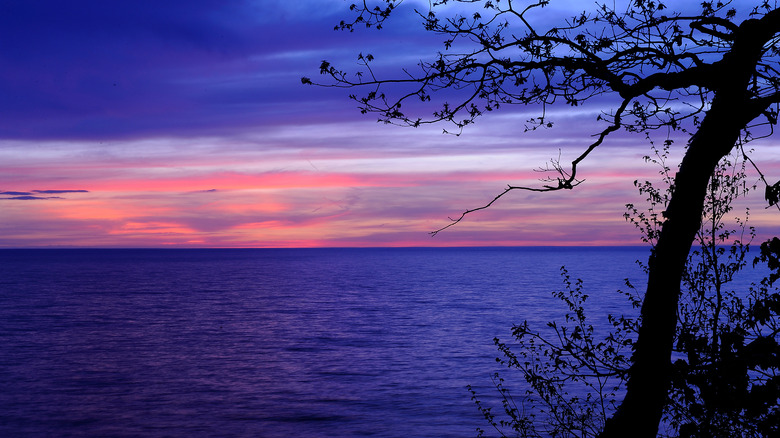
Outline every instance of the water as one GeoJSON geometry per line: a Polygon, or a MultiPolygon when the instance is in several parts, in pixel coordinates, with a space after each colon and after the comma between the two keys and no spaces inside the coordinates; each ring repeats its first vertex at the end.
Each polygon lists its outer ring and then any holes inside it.
{"type": "Polygon", "coordinates": [[[560,267],[565,264],[574,277],[583,277],[594,315],[627,311],[626,302],[615,293],[627,276],[642,285],[642,276],[633,261],[647,257],[646,248],[418,248],[412,249],[114,250],[0,250],[0,436],[219,437],[468,437],[485,424],[464,386],[471,384],[488,397],[491,393],[490,375],[497,370],[493,337],[509,338],[511,326],[526,319],[540,326],[563,311],[550,292],[561,289],[560,267]]]}

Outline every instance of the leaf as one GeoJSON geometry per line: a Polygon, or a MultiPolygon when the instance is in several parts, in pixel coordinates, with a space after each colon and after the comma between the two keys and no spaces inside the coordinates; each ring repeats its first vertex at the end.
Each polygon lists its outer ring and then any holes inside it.
{"type": "Polygon", "coordinates": [[[777,204],[780,200],[780,180],[774,184],[766,187],[765,194],[765,198],[769,205],[770,206],[777,204]]]}

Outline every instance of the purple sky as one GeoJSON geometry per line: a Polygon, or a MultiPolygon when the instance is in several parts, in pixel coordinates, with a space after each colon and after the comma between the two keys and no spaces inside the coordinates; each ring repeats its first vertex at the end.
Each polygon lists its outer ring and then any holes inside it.
{"type": "MultiPolygon", "coordinates": [[[[580,169],[587,182],[571,192],[547,194],[517,193],[432,239],[427,233],[444,225],[462,210],[484,204],[509,184],[534,184],[539,174],[532,171],[560,154],[563,162],[576,156],[600,128],[594,117],[610,102],[597,102],[578,108],[551,108],[557,128],[528,134],[521,131],[533,108],[508,108],[480,119],[460,137],[441,134],[443,125],[412,129],[377,124],[373,115],[360,115],[344,90],[302,86],[300,76],[317,77],[322,58],[348,68],[360,53],[373,53],[383,71],[399,71],[441,50],[441,37],[426,34],[410,12],[413,7],[427,7],[427,2],[406,2],[383,31],[335,32],[333,26],[349,16],[348,3],[340,0],[184,1],[28,1],[3,2],[0,6],[0,173],[0,247],[74,246],[129,247],[185,246],[256,247],[278,246],[563,245],[640,244],[637,233],[622,217],[627,202],[642,202],[632,184],[634,178],[655,178],[657,169],[640,160],[649,151],[645,138],[616,135],[580,169]]],[[[759,156],[774,170],[775,141],[764,141],[759,156]]],[[[773,223],[755,194],[754,225],[773,223]]],[[[551,8],[536,18],[543,21],[558,14],[551,8]]]]}

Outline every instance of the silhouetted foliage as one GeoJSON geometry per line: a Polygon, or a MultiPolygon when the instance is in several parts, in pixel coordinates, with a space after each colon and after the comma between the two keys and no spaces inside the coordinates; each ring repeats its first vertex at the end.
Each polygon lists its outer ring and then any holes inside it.
{"type": "MultiPolygon", "coordinates": [[[[518,402],[505,386],[502,378],[497,373],[493,378],[502,400],[503,411],[496,416],[480,399],[475,391],[469,387],[473,399],[488,422],[500,436],[539,437],[579,437],[596,436],[616,407],[624,390],[630,364],[629,360],[637,329],[635,317],[607,315],[608,334],[604,334],[603,323],[600,332],[590,321],[586,313],[586,302],[588,295],[584,293],[582,280],[573,280],[566,268],[561,267],[564,290],[553,293],[564,304],[566,312],[562,321],[551,321],[542,329],[529,326],[527,320],[513,328],[513,345],[493,339],[502,355],[497,361],[508,368],[519,370],[528,385],[518,402]]],[[[626,279],[628,292],[621,292],[629,304],[639,308],[640,302],[631,283],[626,279]]],[[[479,436],[484,436],[484,431],[480,430],[479,436]]]]}
{"type": "MultiPolygon", "coordinates": [[[[780,322],[780,308],[771,306],[780,296],[771,286],[772,273],[746,290],[732,287],[735,275],[747,265],[749,245],[755,236],[755,229],[746,225],[749,209],[745,213],[745,219],[731,218],[733,202],[753,188],[746,184],[745,159],[735,164],[732,157],[725,157],[719,164],[711,180],[705,200],[702,224],[696,239],[698,246],[691,252],[683,278],[683,290],[679,304],[678,319],[673,356],[672,384],[664,417],[675,437],[721,437],[725,436],[766,437],[775,436],[779,423],[777,404],[780,399],[780,360],[777,339],[780,322]]],[[[650,229],[651,236],[661,225],[657,216],[640,216],[633,205],[628,205],[633,214],[630,219],[641,230],[650,229]]],[[[637,185],[647,195],[651,210],[668,203],[668,190],[665,196],[647,182],[637,185]]],[[[661,164],[663,179],[667,184],[674,181],[665,162],[665,151],[648,160],[661,164]]],[[[760,257],[753,262],[754,267],[762,261],[760,257]]],[[[768,242],[761,245],[763,255],[768,242]]]]}
{"type": "MultiPolygon", "coordinates": [[[[745,267],[754,230],[739,218],[729,219],[734,200],[751,190],[745,183],[744,161],[735,166],[728,158],[721,161],[711,181],[702,227],[697,237],[698,246],[689,256],[683,282],[684,291],[680,302],[673,354],[673,378],[664,412],[665,436],[686,437],[772,437],[780,433],[780,347],[777,340],[780,329],[780,293],[771,287],[780,274],[780,238],[761,244],[761,255],[755,259],[754,265],[766,263],[773,271],[747,291],[731,288],[736,274],[745,267]]],[[[607,315],[607,324],[591,324],[586,311],[586,295],[581,280],[573,280],[566,269],[562,268],[564,291],[553,294],[564,304],[566,312],[562,321],[548,323],[546,329],[532,328],[525,322],[513,328],[514,345],[495,340],[501,354],[500,363],[521,372],[529,388],[516,400],[498,375],[493,378],[502,400],[502,412],[495,413],[479,399],[471,387],[472,397],[490,425],[502,436],[539,437],[579,437],[596,436],[616,408],[626,383],[630,367],[629,354],[637,335],[639,320],[623,315],[607,315]]],[[[646,212],[629,203],[627,217],[642,233],[644,241],[654,245],[661,219],[654,211],[667,205],[670,190],[659,190],[650,181],[635,182],[648,203],[646,212]]],[[[666,164],[667,148],[646,160],[660,165],[662,180],[667,184],[674,181],[666,164]]],[[[641,298],[631,282],[626,278],[626,292],[619,291],[626,299],[627,308],[640,306],[641,298]]]]}
{"type": "MultiPolygon", "coordinates": [[[[321,62],[320,73],[331,81],[323,85],[361,89],[363,93],[350,95],[363,113],[377,113],[380,121],[415,127],[431,123],[446,123],[456,135],[481,116],[510,105],[533,106],[539,113],[528,120],[523,130],[554,127],[546,111],[549,105],[579,106],[597,98],[602,109],[595,118],[604,124],[568,167],[556,162],[548,170],[554,172],[537,187],[510,186],[485,205],[467,210],[442,229],[454,225],[470,213],[486,208],[512,190],[552,191],[572,189],[582,182],[577,166],[617,130],[645,133],[660,131],[661,135],[691,134],[663,211],[648,214],[661,222],[647,238],[656,244],[647,264],[648,282],[641,308],[641,322],[633,348],[624,399],[604,427],[601,437],[655,436],[666,406],[676,369],[671,365],[672,351],[677,342],[677,313],[688,255],[701,226],[710,179],[722,159],[737,148],[744,154],[743,144],[770,134],[777,120],[780,97],[780,34],[780,7],[766,0],[747,6],[729,1],[677,2],[678,11],[670,10],[665,3],[653,0],[638,0],[598,4],[553,26],[541,27],[536,23],[553,0],[431,0],[428,11],[416,11],[425,29],[443,37],[443,51],[394,77],[381,77],[373,54],[359,54],[357,72],[341,70],[326,60],[321,62]]],[[[401,7],[403,0],[364,0],[351,6],[354,19],[342,21],[335,28],[352,31],[360,27],[379,28],[401,7]]],[[[765,181],[767,202],[777,205],[777,189],[765,181]]]]}

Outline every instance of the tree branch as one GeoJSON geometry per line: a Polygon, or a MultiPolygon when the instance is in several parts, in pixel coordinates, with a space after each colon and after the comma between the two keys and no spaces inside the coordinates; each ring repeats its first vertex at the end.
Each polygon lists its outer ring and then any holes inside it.
{"type": "Polygon", "coordinates": [[[602,144],[607,136],[621,127],[621,117],[631,100],[624,100],[616,112],[614,118],[613,123],[598,134],[597,140],[588,146],[585,151],[572,161],[571,168],[569,172],[564,171],[560,166],[556,165],[556,170],[560,175],[557,179],[557,185],[553,186],[547,185],[540,187],[509,186],[485,205],[462,212],[458,218],[454,219],[450,218],[451,223],[443,227],[429,233],[432,237],[462,221],[468,214],[489,208],[491,206],[502,197],[511,191],[518,190],[537,192],[547,192],[567,189],[568,191],[585,181],[576,179],[578,165],[597,147],[602,144]]]}

